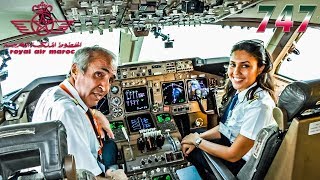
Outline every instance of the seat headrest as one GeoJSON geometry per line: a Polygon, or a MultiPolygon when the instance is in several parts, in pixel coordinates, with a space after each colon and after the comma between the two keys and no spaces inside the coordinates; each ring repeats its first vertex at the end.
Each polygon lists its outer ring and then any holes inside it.
{"type": "Polygon", "coordinates": [[[286,110],[287,111],[288,121],[290,121],[295,117],[301,115],[305,110],[309,109],[313,109],[320,106],[320,79],[315,79],[317,80],[303,81],[297,81],[290,84],[286,86],[286,87],[282,92],[279,98],[278,105],[278,107],[286,110]]]}
{"type": "Polygon", "coordinates": [[[35,122],[15,124],[0,127],[0,175],[4,179],[8,179],[9,176],[20,170],[41,165],[41,169],[46,179],[62,179],[64,176],[64,165],[63,160],[68,153],[67,144],[67,137],[66,130],[61,121],[47,121],[45,122],[35,122]]]}

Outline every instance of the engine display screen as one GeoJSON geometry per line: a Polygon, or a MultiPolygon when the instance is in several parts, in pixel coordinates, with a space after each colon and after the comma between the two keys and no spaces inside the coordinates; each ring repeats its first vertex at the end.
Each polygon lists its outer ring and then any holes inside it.
{"type": "Polygon", "coordinates": [[[182,81],[177,81],[175,82],[170,82],[162,83],[162,88],[164,105],[166,105],[177,104],[186,102],[185,95],[184,82],[182,81]]]}
{"type": "Polygon", "coordinates": [[[164,174],[162,175],[154,176],[153,175],[152,180],[172,180],[172,176],[171,178],[170,174],[164,174]]]}
{"type": "Polygon", "coordinates": [[[197,96],[202,99],[206,98],[208,94],[207,78],[198,78],[196,79],[189,80],[187,81],[188,97],[189,101],[195,101],[197,96]]]}
{"type": "Polygon", "coordinates": [[[137,132],[142,129],[154,128],[155,126],[151,116],[150,113],[145,113],[147,114],[143,114],[128,116],[126,119],[131,133],[132,132],[137,132]]]}
{"type": "Polygon", "coordinates": [[[104,97],[100,100],[96,106],[92,107],[93,108],[98,110],[104,114],[104,115],[108,115],[110,113],[109,109],[108,100],[106,96],[104,97]]]}
{"type": "Polygon", "coordinates": [[[145,110],[149,108],[148,97],[147,88],[145,87],[138,87],[136,88],[132,88],[123,90],[124,101],[125,107],[126,112],[132,112],[141,110],[145,110]]]}
{"type": "Polygon", "coordinates": [[[113,130],[118,129],[122,129],[120,128],[124,127],[124,122],[122,121],[112,121],[114,122],[110,122],[110,128],[113,130]]]}
{"type": "Polygon", "coordinates": [[[160,113],[162,114],[157,114],[156,117],[158,123],[163,123],[169,121],[171,121],[171,117],[169,113],[160,113]]]}

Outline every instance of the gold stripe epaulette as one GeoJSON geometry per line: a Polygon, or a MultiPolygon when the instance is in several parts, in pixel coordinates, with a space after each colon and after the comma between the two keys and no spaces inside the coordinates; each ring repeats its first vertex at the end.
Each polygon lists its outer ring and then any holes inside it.
{"type": "Polygon", "coordinates": [[[253,98],[254,99],[249,100],[249,104],[250,104],[254,101],[260,98],[260,96],[256,94],[255,94],[253,98]]]}

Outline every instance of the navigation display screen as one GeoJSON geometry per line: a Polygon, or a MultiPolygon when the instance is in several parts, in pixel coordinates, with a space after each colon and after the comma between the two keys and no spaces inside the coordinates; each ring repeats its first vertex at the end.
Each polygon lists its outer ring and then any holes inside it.
{"type": "Polygon", "coordinates": [[[177,81],[175,82],[170,82],[162,83],[162,88],[164,105],[166,105],[177,104],[186,102],[185,95],[184,82],[182,81],[177,81]]]}
{"type": "Polygon", "coordinates": [[[132,112],[141,110],[145,110],[149,108],[148,97],[147,89],[144,85],[143,87],[132,88],[123,90],[124,101],[125,107],[126,112],[132,112]]]}
{"type": "Polygon", "coordinates": [[[205,78],[198,78],[196,79],[189,80],[187,81],[188,97],[189,101],[195,101],[197,96],[203,99],[206,98],[207,98],[208,92],[207,79],[205,78]]]}
{"type": "Polygon", "coordinates": [[[126,118],[130,132],[137,132],[142,129],[154,128],[155,126],[151,116],[149,113],[145,113],[147,114],[141,114],[137,115],[129,116],[126,118]]]}

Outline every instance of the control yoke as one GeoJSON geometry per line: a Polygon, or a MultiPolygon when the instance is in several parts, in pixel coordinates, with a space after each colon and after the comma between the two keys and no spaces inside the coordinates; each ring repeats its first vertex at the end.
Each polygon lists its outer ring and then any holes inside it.
{"type": "Polygon", "coordinates": [[[215,95],[216,93],[216,88],[212,88],[212,87],[208,89],[207,104],[207,110],[205,110],[201,102],[202,96],[201,90],[200,89],[196,89],[195,92],[195,97],[201,111],[203,113],[207,115],[219,114],[218,113],[216,99],[215,95]]]}

